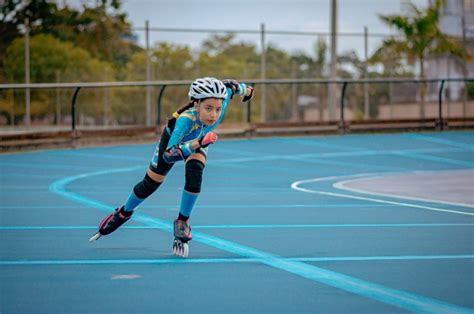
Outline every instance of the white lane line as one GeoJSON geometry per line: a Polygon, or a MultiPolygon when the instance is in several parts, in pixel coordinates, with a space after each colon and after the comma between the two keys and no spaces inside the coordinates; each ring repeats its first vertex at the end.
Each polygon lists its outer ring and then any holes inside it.
{"type": "MultiPolygon", "coordinates": [[[[474,216],[474,213],[448,209],[407,203],[391,201],[373,198],[345,194],[329,192],[317,190],[313,190],[300,187],[300,185],[308,183],[326,181],[332,180],[338,178],[336,175],[331,177],[323,177],[306,180],[296,181],[291,184],[291,188],[295,190],[304,192],[308,193],[324,195],[344,198],[355,199],[365,201],[387,204],[423,209],[440,212],[444,212],[462,215],[474,216]]],[[[363,176],[364,174],[352,176],[354,177],[363,176]]],[[[339,178],[347,177],[351,176],[340,176],[339,178]]]]}
{"type": "Polygon", "coordinates": [[[352,192],[364,194],[374,196],[378,196],[389,197],[407,200],[421,201],[426,202],[443,204],[447,205],[460,206],[465,207],[474,208],[474,205],[468,203],[454,202],[445,201],[426,198],[409,196],[405,196],[394,194],[387,193],[373,192],[365,190],[347,186],[348,183],[353,183],[357,181],[363,180],[370,179],[382,178],[384,176],[373,176],[375,177],[360,178],[358,179],[346,180],[334,183],[333,186],[335,188],[352,192]]]}

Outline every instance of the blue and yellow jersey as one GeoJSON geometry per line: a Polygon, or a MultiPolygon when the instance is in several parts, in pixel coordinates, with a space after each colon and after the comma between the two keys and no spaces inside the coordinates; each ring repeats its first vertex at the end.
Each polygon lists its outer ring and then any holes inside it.
{"type": "MultiPolygon", "coordinates": [[[[192,141],[199,140],[202,138],[208,133],[215,129],[223,119],[229,102],[233,94],[231,89],[227,88],[228,97],[222,101],[222,110],[217,121],[212,126],[203,125],[199,120],[197,111],[193,108],[187,110],[180,114],[172,131],[168,127],[167,130],[170,135],[170,139],[167,146],[167,150],[175,146],[180,148],[185,158],[195,152],[192,148],[192,141]]],[[[240,83],[238,92],[236,90],[236,95],[245,95],[247,87],[244,83],[240,83]]]]}

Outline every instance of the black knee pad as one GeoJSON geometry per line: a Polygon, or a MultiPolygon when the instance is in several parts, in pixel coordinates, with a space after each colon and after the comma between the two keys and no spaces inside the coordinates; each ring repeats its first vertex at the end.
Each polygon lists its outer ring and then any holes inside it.
{"type": "Polygon", "coordinates": [[[205,166],[202,162],[198,160],[192,159],[186,163],[185,187],[185,190],[192,193],[200,193],[201,189],[202,178],[203,170],[205,166]]]}
{"type": "Polygon", "coordinates": [[[146,174],[143,180],[137,184],[136,185],[133,190],[136,196],[142,199],[146,198],[155,192],[161,184],[161,182],[157,182],[155,181],[150,177],[146,174]]]}

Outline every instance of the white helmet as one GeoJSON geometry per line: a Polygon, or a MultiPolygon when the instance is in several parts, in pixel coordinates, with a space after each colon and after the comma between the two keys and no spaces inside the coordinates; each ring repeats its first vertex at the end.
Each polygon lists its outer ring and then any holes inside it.
{"type": "Polygon", "coordinates": [[[191,84],[190,89],[188,95],[190,99],[195,99],[216,98],[227,99],[227,91],[225,86],[222,81],[212,77],[205,77],[197,79],[191,84]]]}

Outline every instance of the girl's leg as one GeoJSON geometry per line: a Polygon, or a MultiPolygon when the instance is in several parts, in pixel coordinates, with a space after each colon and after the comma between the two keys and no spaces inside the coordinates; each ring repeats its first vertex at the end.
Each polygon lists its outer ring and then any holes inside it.
{"type": "Polygon", "coordinates": [[[174,233],[175,239],[173,242],[173,254],[182,257],[187,257],[189,253],[189,245],[186,243],[192,239],[191,228],[188,221],[194,206],[201,190],[202,175],[206,160],[204,152],[201,153],[192,154],[186,162],[185,186],[183,190],[179,216],[174,222],[174,233]]]}
{"type": "Polygon", "coordinates": [[[114,213],[107,216],[99,225],[99,230],[95,235],[91,237],[90,241],[97,240],[102,235],[110,234],[130,219],[134,211],[143,201],[157,190],[164,180],[165,177],[171,169],[173,165],[165,162],[162,157],[169,139],[168,132],[164,131],[158,144],[151,162],[146,174],[143,180],[136,184],[129,196],[124,205],[116,209],[114,213]]]}
{"type": "Polygon", "coordinates": [[[173,254],[185,258],[189,255],[189,249],[188,242],[192,239],[191,228],[188,221],[194,206],[201,190],[202,176],[203,170],[205,166],[207,150],[200,149],[197,153],[191,155],[186,162],[185,186],[183,190],[179,216],[174,222],[174,234],[175,238],[173,242],[173,254]]]}
{"type": "Polygon", "coordinates": [[[131,215],[134,209],[138,207],[145,199],[156,191],[165,179],[165,175],[163,175],[156,173],[149,168],[143,180],[136,184],[122,208],[125,215],[131,215]]]}
{"type": "Polygon", "coordinates": [[[206,158],[203,154],[199,153],[195,153],[190,156],[186,162],[185,186],[183,190],[178,220],[187,221],[191,215],[192,210],[196,202],[198,197],[201,190],[201,187],[203,170],[205,166],[206,158]]]}
{"type": "Polygon", "coordinates": [[[164,129],[157,145],[149,167],[143,180],[136,185],[123,206],[121,207],[124,213],[130,215],[132,214],[134,209],[138,207],[147,197],[154,193],[163,182],[165,177],[174,165],[166,163],[163,159],[163,154],[166,150],[170,137],[166,129],[164,129]]]}
{"type": "Polygon", "coordinates": [[[166,176],[162,175],[159,175],[155,173],[150,169],[148,169],[147,173],[142,181],[137,184],[134,188],[124,205],[116,209],[114,213],[110,214],[104,219],[102,221],[99,226],[99,230],[89,241],[97,240],[100,236],[109,234],[113,232],[130,219],[133,213],[133,210],[137,207],[160,186],[166,176]]]}

